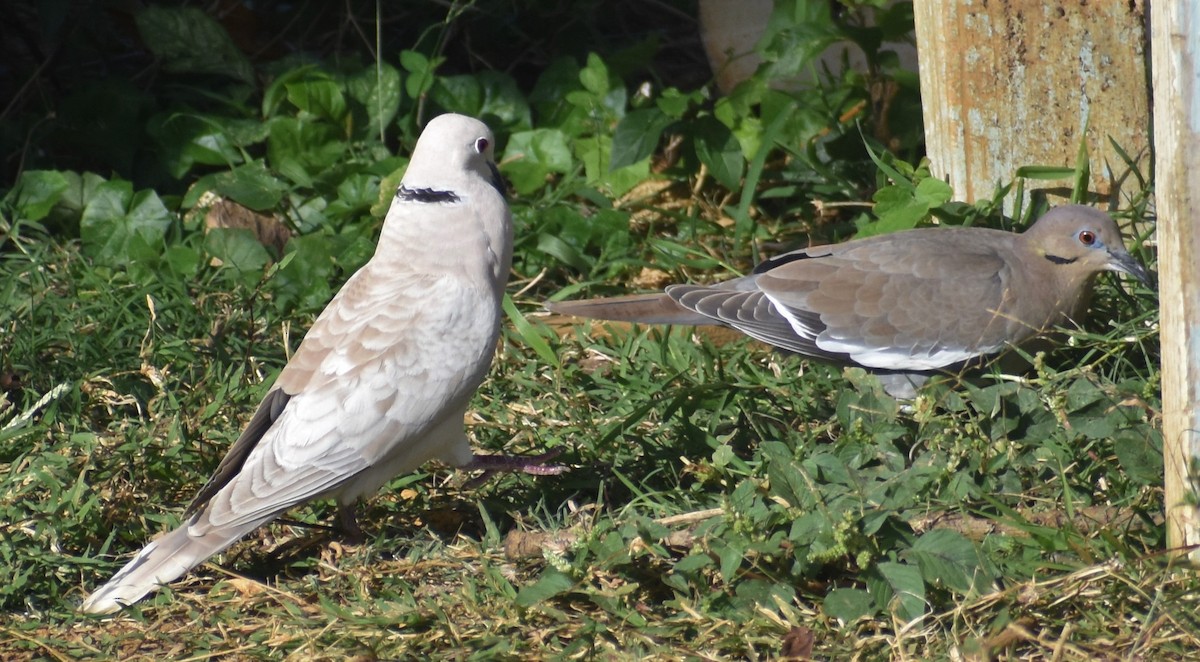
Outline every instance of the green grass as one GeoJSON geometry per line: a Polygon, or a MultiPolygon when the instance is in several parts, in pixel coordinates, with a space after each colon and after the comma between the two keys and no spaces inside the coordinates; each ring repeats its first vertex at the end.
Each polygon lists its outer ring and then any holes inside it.
{"type": "MultiPolygon", "coordinates": [[[[6,370],[21,380],[5,423],[47,393],[57,392],[28,423],[0,432],[5,477],[1,558],[8,580],[0,590],[10,618],[0,631],[0,645],[13,659],[270,657],[391,659],[433,655],[455,659],[570,657],[712,659],[776,656],[793,627],[812,632],[816,656],[874,658],[1187,656],[1200,632],[1194,610],[1200,583],[1163,557],[1161,470],[1152,297],[1121,297],[1106,279],[1097,299],[1117,314],[1036,363],[1019,382],[983,375],[933,386],[905,414],[866,376],[775,354],[757,344],[695,334],[579,325],[559,335],[539,323],[538,301],[566,283],[542,280],[515,301],[531,324],[520,335],[510,326],[489,379],[477,396],[470,428],[479,448],[517,453],[559,448],[575,470],[557,477],[504,476],[465,491],[466,477],[436,466],[399,480],[363,508],[370,542],[354,547],[316,530],[275,523],[116,619],[88,618],[72,611],[81,598],[119,566],[120,558],[172,523],[237,433],[308,321],[254,305],[260,290],[217,278],[137,284],[80,256],[78,246],[30,236],[3,257],[3,283],[18,284],[4,314],[6,370]],[[543,361],[529,335],[544,341],[556,361],[543,361]]],[[[293,512],[297,519],[319,523],[333,516],[329,503],[293,512]]],[[[721,250],[722,236],[710,233],[701,244],[721,250]]]]}

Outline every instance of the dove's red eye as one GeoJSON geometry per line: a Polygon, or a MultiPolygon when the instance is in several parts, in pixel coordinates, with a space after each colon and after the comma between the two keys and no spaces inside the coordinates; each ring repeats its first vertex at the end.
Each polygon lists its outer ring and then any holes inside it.
{"type": "Polygon", "coordinates": [[[477,152],[481,154],[485,152],[489,145],[489,141],[485,138],[478,138],[475,143],[475,148],[477,152]]]}
{"type": "Polygon", "coordinates": [[[1094,244],[1096,240],[1096,236],[1094,232],[1087,230],[1079,231],[1078,238],[1081,243],[1086,246],[1090,246],[1094,244]]]}

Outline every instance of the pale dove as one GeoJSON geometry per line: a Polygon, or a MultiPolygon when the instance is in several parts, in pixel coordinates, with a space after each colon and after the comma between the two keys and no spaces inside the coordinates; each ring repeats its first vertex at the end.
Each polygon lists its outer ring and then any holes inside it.
{"type": "Polygon", "coordinates": [[[1082,205],[1053,208],[1022,234],[979,228],[933,228],[913,230],[788,252],[759,264],[750,275],[712,285],[671,285],[661,294],[546,303],[549,311],[581,317],[628,322],[689,325],[722,324],[784,350],[845,365],[860,366],[878,374],[891,395],[911,399],[931,372],[956,370],[1048,330],[1078,320],[1086,305],[1093,275],[1106,270],[1129,273],[1149,285],[1149,273],[1125,249],[1117,226],[1107,214],[1082,205]]]}
{"type": "Polygon", "coordinates": [[[147,544],[120,572],[86,599],[80,609],[93,613],[110,613],[181,575],[293,506],[318,498],[336,497],[340,521],[349,532],[358,531],[353,512],[357,500],[376,492],[384,483],[433,459],[465,469],[519,469],[534,473],[555,473],[562,468],[540,465],[547,457],[474,456],[465,435],[462,417],[492,360],[501,324],[500,304],[511,262],[512,228],[501,179],[493,161],[494,136],[483,122],[447,113],[430,121],[419,139],[386,218],[374,257],[350,278],[317,319],[245,429],[188,508],[181,526],[147,544]]]}

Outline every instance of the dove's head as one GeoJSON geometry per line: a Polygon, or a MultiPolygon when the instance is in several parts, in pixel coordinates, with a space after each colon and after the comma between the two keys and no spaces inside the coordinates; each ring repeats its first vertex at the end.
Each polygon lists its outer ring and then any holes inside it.
{"type": "Polygon", "coordinates": [[[1090,207],[1079,205],[1069,205],[1051,209],[1023,234],[1023,239],[1029,242],[1035,253],[1054,263],[1056,271],[1067,273],[1081,280],[1101,271],[1118,271],[1132,275],[1148,287],[1151,283],[1150,272],[1127,252],[1118,227],[1109,215],[1090,207]]]}
{"type": "Polygon", "coordinates": [[[453,191],[468,187],[478,176],[504,194],[504,185],[494,162],[494,137],[487,125],[477,119],[457,114],[444,114],[431,119],[419,137],[402,182],[410,189],[426,189],[438,191],[453,191]]]}

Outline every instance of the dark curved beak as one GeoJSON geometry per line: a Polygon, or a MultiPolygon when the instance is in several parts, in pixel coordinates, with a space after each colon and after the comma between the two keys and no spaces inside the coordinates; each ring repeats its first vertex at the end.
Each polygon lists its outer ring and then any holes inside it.
{"type": "Polygon", "coordinates": [[[1144,285],[1153,289],[1153,274],[1126,251],[1118,249],[1109,251],[1109,260],[1108,265],[1110,270],[1122,272],[1133,276],[1144,285]]]}

